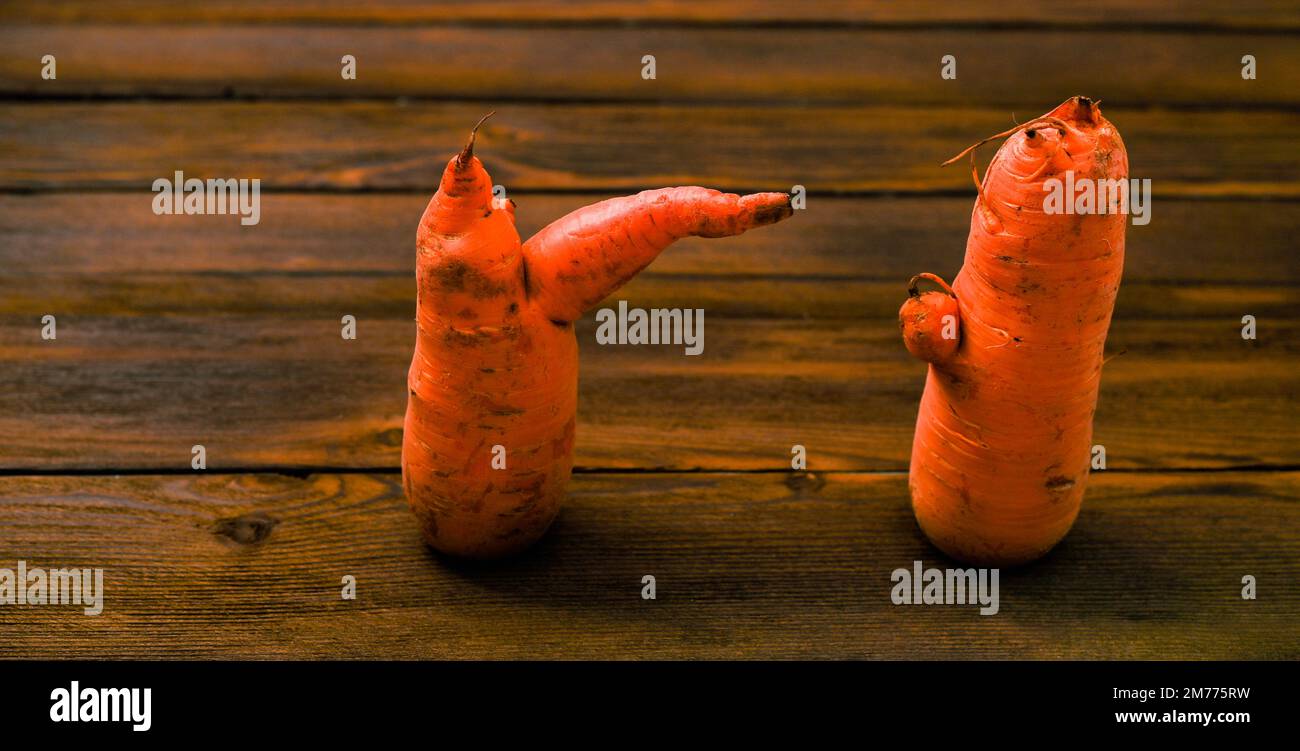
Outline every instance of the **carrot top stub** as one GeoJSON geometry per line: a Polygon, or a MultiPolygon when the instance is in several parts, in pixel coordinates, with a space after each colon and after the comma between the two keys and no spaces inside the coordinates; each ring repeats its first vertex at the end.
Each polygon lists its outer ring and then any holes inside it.
{"type": "Polygon", "coordinates": [[[1031,227],[1044,222],[1044,202],[1048,193],[1043,187],[1048,180],[1084,178],[1092,180],[1127,180],[1129,170],[1126,150],[1116,128],[1103,116],[1098,102],[1087,96],[1074,96],[1042,116],[1009,130],[979,141],[944,163],[946,167],[969,155],[973,180],[978,192],[975,215],[988,233],[1017,232],[1005,226],[1006,221],[1031,227]],[[984,180],[979,179],[975,157],[980,146],[1001,138],[1006,138],[987,168],[984,180]]]}

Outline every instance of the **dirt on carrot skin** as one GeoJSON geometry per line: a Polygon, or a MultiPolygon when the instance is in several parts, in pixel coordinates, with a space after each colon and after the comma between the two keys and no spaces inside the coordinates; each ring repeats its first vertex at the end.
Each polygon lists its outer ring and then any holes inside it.
{"type": "Polygon", "coordinates": [[[574,321],[629,280],[673,242],[686,236],[730,236],[791,216],[789,195],[772,192],[742,197],[696,187],[670,188],[599,202],[555,221],[522,244],[515,228],[512,205],[492,201],[492,181],[473,150],[473,134],[463,151],[450,161],[417,229],[417,345],[408,374],[408,405],[402,440],[403,487],[425,540],[440,552],[468,558],[492,558],[520,552],[546,532],[560,509],[572,468],[576,429],[578,356],[574,321]]]}
{"type": "MultiPolygon", "coordinates": [[[[1040,118],[979,143],[1006,137],[980,181],[963,266],[952,286],[959,308],[960,345],[950,356],[921,352],[929,368],[914,437],[909,485],[918,524],[935,545],[958,560],[991,565],[1018,565],[1040,557],[1066,535],[1080,509],[1090,465],[1093,417],[1099,388],[1101,358],[1122,270],[1126,216],[1042,213],[1043,181],[1069,170],[1098,179],[1128,179],[1128,163],[1120,135],[1091,99],[1076,96],[1040,118]]],[[[901,317],[905,341],[925,322],[901,317]]],[[[954,162],[975,151],[972,146],[947,163],[954,162]]]]}

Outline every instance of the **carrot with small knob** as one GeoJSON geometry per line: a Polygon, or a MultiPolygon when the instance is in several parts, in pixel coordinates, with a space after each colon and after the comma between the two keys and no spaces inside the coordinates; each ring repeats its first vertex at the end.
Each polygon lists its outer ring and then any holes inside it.
{"type": "Polygon", "coordinates": [[[571,474],[577,400],[578,352],[573,322],[650,263],[665,247],[686,236],[723,237],[782,220],[792,214],[789,195],[778,192],[739,196],[692,186],[654,190],[586,206],[552,223],[522,245],[515,227],[513,201],[493,198],[491,179],[473,152],[474,133],[462,152],[449,162],[417,230],[417,341],[410,369],[402,454],[403,487],[426,541],[441,552],[482,559],[516,553],[540,538],[558,513],[571,474]]]}
{"type": "Polygon", "coordinates": [[[989,565],[1012,565],[1031,561],[1047,552],[1069,531],[1079,511],[1090,466],[1093,417],[1097,401],[1105,341],[1122,273],[1126,217],[1120,212],[1056,213],[1045,210],[1046,182],[1071,172],[1088,180],[1128,181],[1128,158],[1120,135],[1091,99],[1075,96],[1044,116],[992,138],[1009,137],[991,161],[982,184],[974,172],[978,191],[963,267],[945,293],[912,294],[899,313],[907,349],[930,364],[914,437],[909,479],[914,512],[922,530],[936,546],[958,560],[989,565]],[[953,337],[944,337],[935,317],[953,316],[953,337]]]}
{"type": "Polygon", "coordinates": [[[913,277],[909,283],[909,297],[900,310],[900,328],[903,333],[905,346],[911,354],[927,362],[934,362],[948,359],[955,353],[960,341],[957,323],[959,312],[954,291],[939,277],[930,273],[922,273],[913,277]],[[920,293],[918,284],[924,278],[941,287],[943,291],[920,293]]]}

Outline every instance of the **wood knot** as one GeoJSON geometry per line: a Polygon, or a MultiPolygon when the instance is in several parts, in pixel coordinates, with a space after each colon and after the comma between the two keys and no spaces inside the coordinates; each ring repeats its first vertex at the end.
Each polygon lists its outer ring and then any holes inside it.
{"type": "Polygon", "coordinates": [[[801,493],[807,491],[816,492],[821,490],[825,485],[825,478],[812,472],[795,472],[786,476],[785,483],[790,490],[796,493],[801,493]]]}
{"type": "Polygon", "coordinates": [[[241,516],[221,519],[215,523],[213,531],[217,536],[239,545],[251,545],[259,543],[267,538],[279,521],[261,513],[252,513],[241,516]]]}

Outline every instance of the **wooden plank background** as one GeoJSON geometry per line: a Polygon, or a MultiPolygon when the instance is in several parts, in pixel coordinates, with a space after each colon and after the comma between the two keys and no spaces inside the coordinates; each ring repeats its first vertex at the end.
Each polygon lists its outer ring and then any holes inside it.
{"type": "Polygon", "coordinates": [[[1060,547],[1032,568],[1000,573],[1000,613],[982,617],[974,607],[895,607],[889,598],[890,573],[914,560],[940,561],[914,526],[902,474],[679,474],[581,475],[574,480],[568,505],[552,532],[522,558],[488,565],[442,560],[424,547],[410,521],[398,475],[315,474],[305,479],[255,474],[192,476],[0,478],[0,522],[15,545],[27,549],[49,548],[51,519],[59,519],[59,564],[104,567],[108,594],[103,614],[91,619],[72,607],[1,611],[7,653],[91,658],[582,658],[989,658],[1157,659],[1177,654],[1207,658],[1295,659],[1294,626],[1300,591],[1290,585],[1300,574],[1294,473],[1179,473],[1099,475],[1075,529],[1060,547]],[[1250,573],[1262,583],[1258,602],[1240,600],[1240,576],[1250,573]],[[358,577],[358,600],[340,601],[338,581],[345,573],[358,577]],[[656,576],[657,600],[641,600],[641,578],[656,576]]]}
{"type": "Polygon", "coordinates": [[[0,6],[0,373],[0,565],[103,566],[109,587],[104,615],[89,619],[73,609],[0,607],[0,657],[588,658],[689,657],[1294,658],[1300,656],[1297,361],[1300,297],[1293,247],[1298,228],[1299,13],[1292,3],[1187,4],[818,3],[160,3],[0,6]],[[1095,95],[1125,135],[1135,175],[1154,180],[1153,223],[1132,228],[1095,429],[1110,466],[1096,476],[1075,531],[1047,560],[1003,575],[1001,615],[960,608],[897,608],[888,601],[889,572],[919,559],[945,566],[910,520],[904,475],[924,370],[902,350],[894,318],[911,274],[959,269],[973,192],[967,170],[936,166],[969,143],[1046,110],[1075,92],[1095,95]],[[786,223],[734,239],[680,242],[617,296],[635,306],[706,308],[706,355],[687,359],[671,347],[594,347],[592,320],[578,324],[582,352],[577,465],[569,506],[539,548],[515,561],[480,567],[440,559],[422,546],[402,502],[397,473],[412,338],[414,225],[446,160],[486,108],[499,111],[480,133],[479,151],[493,177],[517,199],[522,236],[576,207],[622,192],[686,182],[733,190],[808,188],[809,207],[786,223]],[[149,184],[180,169],[190,177],[261,177],[262,222],[250,229],[233,217],[154,216],[149,184]],[[787,472],[793,443],[809,447],[811,473],[787,472]],[[209,474],[188,471],[192,444],[208,446],[209,474]],[[337,598],[342,574],[359,577],[358,601],[337,598]],[[958,56],[958,81],[939,80],[940,55],[958,56]],[[358,81],[338,77],[340,55],[358,56],[358,81]],[[659,577],[660,600],[640,600],[640,577],[659,577]],[[657,55],[659,78],[640,80],[640,55],[657,55]],[[357,341],[338,338],[343,314],[359,317],[357,341]],[[1239,599],[1244,574],[1259,578],[1260,600],[1239,599]],[[58,80],[39,78],[41,55],[58,56],[58,80]],[[1240,79],[1241,55],[1258,57],[1259,80],[1240,79]],[[60,338],[42,341],[39,320],[56,314],[60,338]],[[1259,339],[1240,339],[1241,316],[1257,316],[1259,339]]]}
{"type": "Polygon", "coordinates": [[[870,25],[943,27],[1054,26],[1126,27],[1231,29],[1246,28],[1256,31],[1293,31],[1300,27],[1300,10],[1284,0],[1244,0],[1231,4],[1160,0],[1136,4],[1122,0],[1061,0],[1049,6],[1008,4],[999,0],[972,0],[961,3],[927,0],[903,3],[832,0],[792,3],[781,0],[723,0],[709,3],[675,0],[640,3],[627,0],[573,0],[561,4],[524,0],[379,0],[361,5],[343,0],[220,0],[199,4],[181,4],[160,0],[127,0],[110,4],[88,0],[69,0],[32,8],[0,7],[0,19],[12,22],[106,22],[150,24],[180,22],[206,24],[288,23],[374,25],[442,24],[479,22],[502,26],[528,26],[536,23],[578,25],[716,25],[730,28],[764,24],[783,28],[800,22],[829,27],[870,25]]]}
{"type": "MultiPolygon", "coordinates": [[[[722,189],[786,189],[798,184],[817,194],[877,193],[966,195],[972,184],[969,170],[936,166],[978,138],[1014,124],[1007,111],[953,108],[630,105],[523,105],[495,106],[504,125],[489,120],[480,131],[482,155],[494,181],[509,191],[634,191],[649,186],[697,180],[722,189]]],[[[447,155],[458,152],[471,125],[485,113],[483,104],[360,102],[216,102],[196,103],[33,103],[10,106],[0,144],[10,154],[0,190],[148,190],[154,179],[181,170],[193,178],[228,174],[262,178],[267,191],[433,191],[447,155]]],[[[1294,179],[1300,160],[1293,143],[1300,112],[1232,112],[1168,113],[1106,110],[1130,134],[1124,140],[1134,156],[1133,173],[1151,177],[1157,197],[1300,197],[1294,179]]]]}
{"type": "Polygon", "coordinates": [[[1025,118],[1044,110],[1043,102],[1063,99],[1062,91],[1099,91],[1110,106],[1146,106],[1153,87],[1160,87],[1160,104],[1188,107],[1229,104],[1250,109],[1292,106],[1300,95],[1300,73],[1289,36],[1169,32],[1157,37],[1142,31],[1059,29],[1000,29],[978,33],[954,29],[793,29],[774,34],[770,29],[480,28],[445,26],[414,28],[226,27],[15,27],[0,32],[0,93],[45,97],[306,98],[422,98],[485,101],[638,101],[759,102],[789,106],[822,103],[950,104],[1022,106],[1025,118]],[[60,75],[53,83],[32,75],[42,55],[58,51],[60,75]],[[1264,76],[1243,84],[1239,60],[1245,53],[1266,61],[1264,76]],[[944,54],[958,58],[958,80],[944,81],[935,72],[944,54]],[[357,80],[342,80],[337,65],[345,53],[360,60],[357,80]],[[641,57],[655,54],[658,78],[640,80],[641,57]],[[1088,50],[1085,65],[1060,54],[1064,50],[1088,50]]]}

